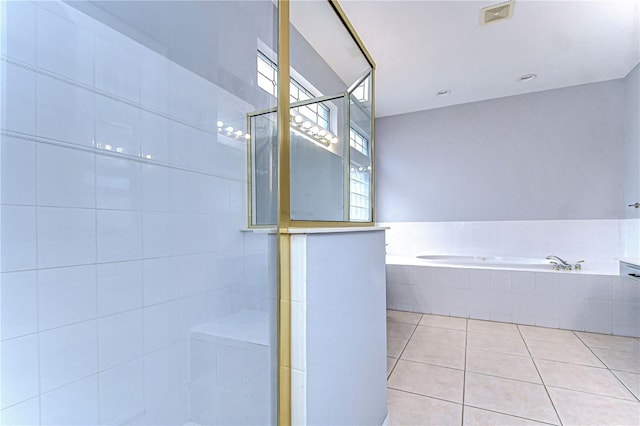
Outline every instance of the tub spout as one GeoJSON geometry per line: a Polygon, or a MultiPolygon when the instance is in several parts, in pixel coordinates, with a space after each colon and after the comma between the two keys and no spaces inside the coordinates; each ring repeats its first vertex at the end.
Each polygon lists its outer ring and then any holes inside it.
{"type": "Polygon", "coordinates": [[[566,270],[571,270],[572,266],[567,262],[557,256],[553,255],[549,255],[544,259],[550,260],[554,265],[554,269],[559,270],[559,269],[566,270]]]}

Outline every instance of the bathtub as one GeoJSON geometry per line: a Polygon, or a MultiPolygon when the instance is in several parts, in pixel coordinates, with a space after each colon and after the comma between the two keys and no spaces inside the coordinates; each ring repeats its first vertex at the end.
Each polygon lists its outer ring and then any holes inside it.
{"type": "Polygon", "coordinates": [[[553,266],[549,260],[541,259],[518,257],[502,257],[480,256],[437,255],[420,255],[416,258],[438,265],[458,266],[467,267],[477,267],[505,269],[532,270],[552,270],[553,266]]]}
{"type": "Polygon", "coordinates": [[[421,255],[415,256],[387,256],[387,308],[398,310],[549,327],[636,337],[640,337],[640,284],[619,275],[619,266],[617,262],[599,264],[585,262],[581,271],[554,271],[548,260],[535,258],[445,255],[421,255]]]}

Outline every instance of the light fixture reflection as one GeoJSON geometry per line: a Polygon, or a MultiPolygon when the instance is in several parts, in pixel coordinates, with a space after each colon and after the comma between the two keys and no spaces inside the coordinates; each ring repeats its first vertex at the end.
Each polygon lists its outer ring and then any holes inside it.
{"type": "Polygon", "coordinates": [[[290,118],[291,124],[290,126],[293,131],[309,140],[322,146],[327,147],[331,144],[336,144],[340,141],[335,135],[309,121],[305,121],[302,115],[292,112],[290,118]]]}

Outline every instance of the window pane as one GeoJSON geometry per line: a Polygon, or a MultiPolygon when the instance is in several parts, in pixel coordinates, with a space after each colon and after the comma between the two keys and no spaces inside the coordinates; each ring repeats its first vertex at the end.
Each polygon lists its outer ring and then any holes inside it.
{"type": "Polygon", "coordinates": [[[262,58],[258,57],[258,72],[272,79],[274,78],[275,71],[272,66],[263,60],[262,58]]]}
{"type": "Polygon", "coordinates": [[[275,95],[275,86],[272,81],[268,79],[264,76],[262,74],[258,74],[258,77],[257,82],[259,87],[260,87],[272,95],[275,95]]]}

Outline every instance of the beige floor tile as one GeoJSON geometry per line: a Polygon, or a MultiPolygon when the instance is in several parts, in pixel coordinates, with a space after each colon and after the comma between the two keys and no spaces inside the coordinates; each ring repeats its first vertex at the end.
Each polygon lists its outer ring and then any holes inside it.
{"type": "Polygon", "coordinates": [[[390,374],[397,361],[397,359],[395,358],[387,357],[387,377],[390,374]]]}
{"type": "Polygon", "coordinates": [[[434,327],[418,326],[412,336],[412,340],[422,340],[430,343],[434,345],[447,345],[464,347],[466,340],[466,332],[461,330],[456,330],[434,327]]]}
{"type": "Polygon", "coordinates": [[[527,345],[534,359],[544,359],[591,366],[598,367],[603,367],[603,364],[594,355],[589,348],[579,341],[577,342],[571,341],[562,343],[560,342],[552,342],[540,340],[527,340],[527,345]]]}
{"type": "Polygon", "coordinates": [[[418,324],[423,314],[410,312],[391,310],[387,310],[387,321],[402,322],[400,323],[414,324],[414,325],[418,324]]]}
{"type": "Polygon", "coordinates": [[[517,335],[509,333],[488,333],[468,332],[467,341],[467,348],[481,350],[524,356],[529,356],[529,353],[519,333],[517,335]]]}
{"type": "Polygon", "coordinates": [[[490,351],[483,351],[468,349],[466,359],[466,367],[467,371],[491,375],[518,380],[526,381],[541,384],[540,378],[532,359],[528,356],[519,356],[490,351]]]}
{"type": "Polygon", "coordinates": [[[579,391],[636,401],[635,398],[617,378],[608,369],[544,360],[535,360],[536,364],[539,370],[545,385],[579,391]]]}
{"type": "Polygon", "coordinates": [[[607,367],[613,370],[629,372],[640,374],[640,356],[633,352],[626,352],[597,348],[592,348],[593,352],[605,363],[607,367]]]}
{"type": "Polygon", "coordinates": [[[630,373],[628,372],[612,371],[638,399],[640,399],[640,374],[630,373]]]}
{"type": "Polygon", "coordinates": [[[529,326],[519,325],[518,327],[525,341],[532,339],[535,340],[542,340],[552,342],[579,342],[579,340],[572,331],[550,328],[529,326]]]}
{"type": "Polygon", "coordinates": [[[544,425],[547,423],[542,423],[522,418],[494,412],[468,406],[464,406],[463,424],[466,426],[485,426],[489,425],[496,426],[527,426],[544,425]]]}
{"type": "Polygon", "coordinates": [[[515,324],[506,323],[490,321],[477,320],[469,319],[467,326],[467,331],[476,333],[480,333],[503,334],[515,336],[515,335],[520,336],[519,332],[515,324]]]}
{"type": "Polygon", "coordinates": [[[564,425],[636,425],[640,424],[640,403],[597,395],[551,387],[547,387],[552,400],[564,425]]]}
{"type": "Polygon", "coordinates": [[[404,339],[391,337],[387,337],[387,356],[394,358],[399,358],[404,348],[408,341],[408,339],[404,339]]]}
{"type": "Polygon", "coordinates": [[[462,402],[464,375],[463,371],[407,361],[400,359],[396,365],[388,381],[388,386],[393,389],[402,390],[442,399],[458,403],[462,402]]]}
{"type": "Polygon", "coordinates": [[[467,320],[464,318],[442,316],[438,315],[434,315],[424,314],[419,325],[431,327],[436,327],[459,330],[466,331],[466,326],[467,320]]]}
{"type": "Polygon", "coordinates": [[[392,425],[461,425],[462,405],[454,403],[400,391],[388,389],[388,413],[392,425]]]}
{"type": "Polygon", "coordinates": [[[640,340],[635,338],[609,335],[583,332],[577,332],[577,335],[584,341],[586,345],[592,348],[599,348],[617,351],[640,353],[640,340]]]}
{"type": "Polygon", "coordinates": [[[387,336],[392,337],[405,339],[409,339],[413,332],[416,327],[416,325],[409,324],[389,321],[387,323],[387,336]]]}
{"type": "Polygon", "coordinates": [[[401,358],[412,361],[463,370],[465,366],[465,347],[459,345],[439,344],[435,344],[425,340],[411,339],[404,351],[401,358]]]}
{"type": "Polygon", "coordinates": [[[465,384],[465,405],[477,407],[543,422],[558,424],[558,419],[543,385],[490,376],[467,372],[465,384]]]}

